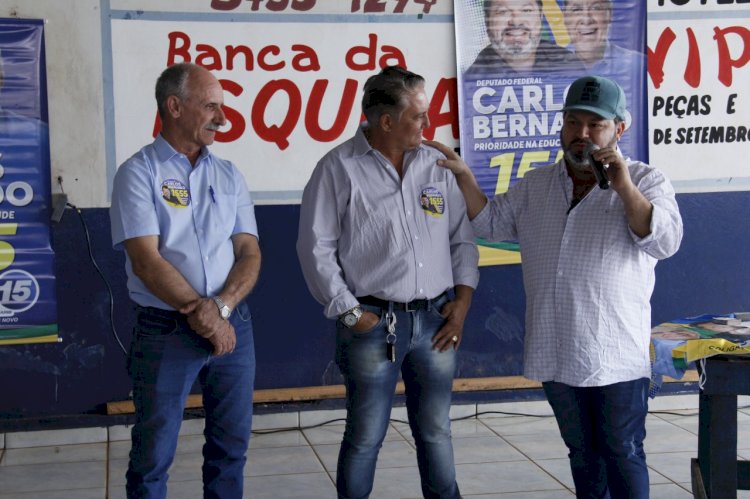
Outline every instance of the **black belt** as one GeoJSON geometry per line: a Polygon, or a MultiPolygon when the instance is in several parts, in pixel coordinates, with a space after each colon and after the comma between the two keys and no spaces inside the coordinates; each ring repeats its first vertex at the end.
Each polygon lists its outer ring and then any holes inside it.
{"type": "Polygon", "coordinates": [[[433,303],[443,298],[447,294],[444,291],[443,293],[431,299],[419,299],[404,303],[400,302],[392,302],[388,300],[384,300],[373,296],[365,296],[356,299],[362,304],[374,306],[384,309],[389,309],[390,304],[393,303],[393,309],[403,311],[430,310],[433,303]]]}

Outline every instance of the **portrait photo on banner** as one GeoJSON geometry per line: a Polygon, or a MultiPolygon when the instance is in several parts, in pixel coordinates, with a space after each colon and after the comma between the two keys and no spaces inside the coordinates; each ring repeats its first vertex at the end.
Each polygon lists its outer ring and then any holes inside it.
{"type": "MultiPolygon", "coordinates": [[[[630,114],[628,128],[619,143],[623,155],[641,159],[647,158],[646,67],[646,4],[635,0],[455,0],[455,23],[460,125],[460,151],[487,196],[505,192],[530,169],[554,163],[562,157],[560,138],[564,97],[571,82],[585,74],[604,76],[615,80],[624,89],[630,114]]],[[[490,244],[480,240],[483,264],[518,263],[517,245],[513,243],[490,244]]]]}

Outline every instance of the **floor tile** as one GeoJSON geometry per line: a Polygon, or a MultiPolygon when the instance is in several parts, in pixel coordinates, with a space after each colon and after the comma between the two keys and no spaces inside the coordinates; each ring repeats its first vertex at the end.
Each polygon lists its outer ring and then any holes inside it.
{"type": "Polygon", "coordinates": [[[568,450],[558,433],[546,432],[538,435],[531,434],[511,435],[503,436],[504,439],[519,451],[531,460],[560,458],[568,455],[568,450]]]}
{"type": "Polygon", "coordinates": [[[662,419],[649,417],[646,422],[646,438],[644,442],[644,448],[647,455],[654,453],[667,452],[672,452],[697,451],[697,436],[689,431],[662,419]]]}
{"type": "MultiPolygon", "coordinates": [[[[378,455],[376,468],[390,468],[416,465],[416,451],[409,443],[403,440],[393,440],[391,441],[384,441],[378,455]]],[[[317,445],[313,448],[327,471],[335,471],[336,469],[340,445],[338,444],[331,444],[329,445],[317,445]]]]}
{"type": "Polygon", "coordinates": [[[485,424],[481,421],[476,419],[453,421],[451,424],[452,439],[465,438],[471,438],[481,436],[490,436],[494,435],[493,431],[485,424]]]}
{"type": "Polygon", "coordinates": [[[689,499],[693,498],[693,494],[687,490],[678,485],[673,483],[667,484],[650,485],[650,496],[659,499],[689,499]]]}
{"type": "Polygon", "coordinates": [[[307,445],[307,441],[301,431],[296,430],[287,431],[263,434],[256,434],[252,435],[249,448],[252,449],[261,448],[290,447],[303,445],[307,445]]]}
{"type": "Polygon", "coordinates": [[[0,493],[0,499],[69,499],[73,498],[78,499],[102,499],[107,497],[105,488],[94,488],[92,489],[58,490],[52,491],[37,491],[25,493],[10,493],[8,494],[0,493]]]}
{"type": "Polygon", "coordinates": [[[496,413],[495,416],[521,416],[525,415],[548,416],[553,416],[552,408],[546,400],[540,400],[538,401],[516,401],[496,403],[477,404],[477,413],[479,417],[485,417],[489,415],[485,413],[496,413]]]}
{"type": "Polygon", "coordinates": [[[22,492],[30,492],[83,489],[99,489],[105,487],[105,462],[89,462],[57,463],[53,466],[46,464],[28,464],[21,466],[0,466],[0,481],[2,493],[6,494],[22,492]]]}
{"type": "Polygon", "coordinates": [[[494,494],[468,495],[462,494],[463,499],[531,499],[570,499],[575,497],[574,491],[566,490],[555,490],[553,491],[518,492],[494,494]]]}
{"type": "Polygon", "coordinates": [[[327,473],[308,473],[306,474],[293,474],[247,477],[245,479],[245,496],[254,499],[277,499],[281,497],[296,498],[318,498],[322,499],[336,497],[335,485],[327,473]]]}
{"type": "MultiPolygon", "coordinates": [[[[571,499],[573,486],[565,448],[553,417],[485,415],[452,422],[452,429],[458,481],[464,497],[489,499],[571,499]]],[[[100,443],[80,442],[63,445],[58,432],[28,432],[35,435],[14,434],[16,447],[0,453],[0,499],[90,499],[107,497],[113,499],[125,499],[124,478],[130,446],[129,425],[107,429],[96,428],[68,434],[75,440],[101,439],[102,430],[107,437],[100,443]]],[[[344,424],[332,424],[310,429],[252,435],[245,475],[247,496],[256,498],[297,497],[328,499],[335,496],[335,469],[344,424]]],[[[697,409],[679,409],[678,397],[661,403],[667,410],[648,414],[646,448],[652,496],[656,499],[690,498],[690,460],[697,455],[697,409]]],[[[415,452],[408,425],[392,422],[379,456],[372,499],[421,498],[421,493],[415,452]]],[[[183,425],[174,464],[170,470],[169,496],[190,499],[203,497],[200,478],[203,420],[189,420],[183,425]]],[[[738,410],[738,456],[750,459],[750,408],[738,410]]],[[[490,404],[484,407],[544,412],[549,405],[543,402],[490,404]]],[[[337,415],[338,411],[313,411],[299,418],[318,422],[337,415]]],[[[473,404],[452,409],[452,415],[472,413],[473,404]]],[[[273,428],[273,415],[266,415],[261,425],[273,428]]],[[[738,491],[738,498],[750,499],[750,491],[738,491]]],[[[278,420],[297,422],[295,414],[278,420]]],[[[405,416],[404,408],[396,408],[393,414],[405,416]]]]}
{"type": "Polygon", "coordinates": [[[71,462],[98,461],[105,462],[107,455],[107,443],[98,443],[96,444],[85,444],[22,448],[8,450],[3,457],[0,466],[14,466],[32,464],[58,463],[71,462]]]}
{"type": "Polygon", "coordinates": [[[507,461],[517,461],[526,460],[526,457],[499,436],[491,435],[493,436],[453,439],[454,459],[456,464],[471,463],[481,463],[507,461]]]}
{"type": "Polygon", "coordinates": [[[131,433],[132,425],[116,425],[108,428],[108,439],[110,442],[117,441],[131,441],[131,433]]]}
{"type": "Polygon", "coordinates": [[[252,449],[248,450],[248,461],[245,468],[244,476],[259,476],[324,472],[323,466],[311,448],[307,446],[285,447],[252,449]]]}
{"type": "Polygon", "coordinates": [[[514,461],[509,462],[474,464],[461,464],[456,466],[458,480],[463,495],[480,494],[540,491],[563,490],[564,486],[535,464],[528,461],[514,461]]]}
{"type": "Polygon", "coordinates": [[[5,448],[8,449],[45,446],[65,445],[76,444],[101,443],[107,441],[107,429],[103,427],[96,427],[92,428],[85,428],[62,430],[45,430],[39,431],[7,433],[5,437],[5,448]]]}
{"type": "Polygon", "coordinates": [[[480,421],[495,432],[502,436],[511,435],[533,435],[546,434],[559,435],[559,429],[555,417],[534,417],[522,416],[498,417],[482,416],[480,421]]]}
{"type": "Polygon", "coordinates": [[[289,413],[267,414],[254,414],[252,424],[253,431],[260,431],[269,429],[286,428],[298,428],[300,425],[300,420],[298,412],[291,412],[289,413]]]}
{"type": "Polygon", "coordinates": [[[695,452],[672,452],[670,453],[647,453],[647,465],[651,468],[667,478],[676,483],[683,483],[691,481],[691,474],[690,467],[691,459],[695,457],[695,452]]]}
{"type": "MultiPolygon", "coordinates": [[[[311,445],[330,444],[340,444],[343,437],[345,426],[342,424],[332,424],[303,430],[303,433],[311,445]]],[[[396,430],[396,424],[393,424],[388,427],[384,441],[399,440],[404,440],[404,436],[396,430]]]]}
{"type": "Polygon", "coordinates": [[[566,487],[572,490],[575,488],[570,467],[570,460],[566,457],[563,458],[538,460],[534,462],[548,473],[555,479],[561,483],[566,487]]]}
{"type": "Polygon", "coordinates": [[[336,470],[340,444],[325,444],[321,445],[314,445],[313,449],[319,459],[322,463],[326,471],[331,472],[335,472],[336,470]]]}
{"type": "Polygon", "coordinates": [[[413,466],[393,468],[382,468],[376,469],[371,499],[418,498],[422,497],[421,487],[418,468],[415,460],[413,466]]]}
{"type": "Polygon", "coordinates": [[[344,423],[346,416],[346,410],[339,410],[311,411],[304,411],[299,413],[299,423],[302,428],[328,423],[335,424],[335,423],[342,424],[344,423]]]}

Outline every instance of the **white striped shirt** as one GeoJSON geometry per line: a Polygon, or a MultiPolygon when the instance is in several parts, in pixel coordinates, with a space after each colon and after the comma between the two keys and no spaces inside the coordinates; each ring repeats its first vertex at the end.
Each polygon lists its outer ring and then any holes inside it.
{"type": "Polygon", "coordinates": [[[357,297],[370,295],[387,300],[403,302],[424,298],[434,298],[455,285],[465,285],[475,288],[478,281],[478,255],[463,199],[452,172],[435,164],[437,160],[445,157],[435,149],[423,145],[405,154],[403,180],[382,153],[371,148],[360,127],[353,138],[333,149],[320,160],[304,190],[302,198],[297,249],[304,277],[313,296],[325,307],[326,317],[333,318],[357,305],[357,297]]]}
{"type": "Polygon", "coordinates": [[[682,237],[682,223],[672,186],[661,172],[641,162],[627,161],[632,181],[653,205],[650,235],[640,239],[628,226],[622,200],[612,189],[604,190],[594,187],[568,215],[573,186],[563,160],[557,164],[532,170],[505,194],[496,196],[471,223],[477,235],[491,241],[519,240],[526,297],[526,326],[524,356],[524,376],[539,381],[557,381],[573,386],[601,386],[650,376],[649,349],[651,322],[650,298],[654,285],[654,268],[657,260],[669,257],[677,251],[682,237]]]}

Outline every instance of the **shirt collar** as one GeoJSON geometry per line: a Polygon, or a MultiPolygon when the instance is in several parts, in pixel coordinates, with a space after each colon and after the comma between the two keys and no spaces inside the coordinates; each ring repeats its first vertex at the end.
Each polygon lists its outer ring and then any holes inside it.
{"type": "MultiPolygon", "coordinates": [[[[369,143],[365,134],[365,130],[370,126],[364,121],[358,128],[353,141],[353,150],[352,152],[354,156],[362,156],[366,154],[370,151],[375,151],[369,143]]],[[[424,144],[420,144],[417,148],[406,151],[407,155],[415,154],[424,148],[424,144]]]]}
{"type": "MultiPolygon", "coordinates": [[[[162,162],[165,162],[171,159],[176,155],[182,154],[175,150],[169,142],[159,133],[154,141],[153,146],[157,154],[158,159],[162,162]]],[[[207,147],[203,146],[196,162],[196,166],[199,165],[202,160],[211,154],[207,147]]]]}
{"type": "Polygon", "coordinates": [[[373,149],[370,145],[365,134],[365,130],[370,127],[366,122],[359,125],[354,137],[353,144],[353,152],[352,150],[354,156],[363,156],[373,149]]]}

